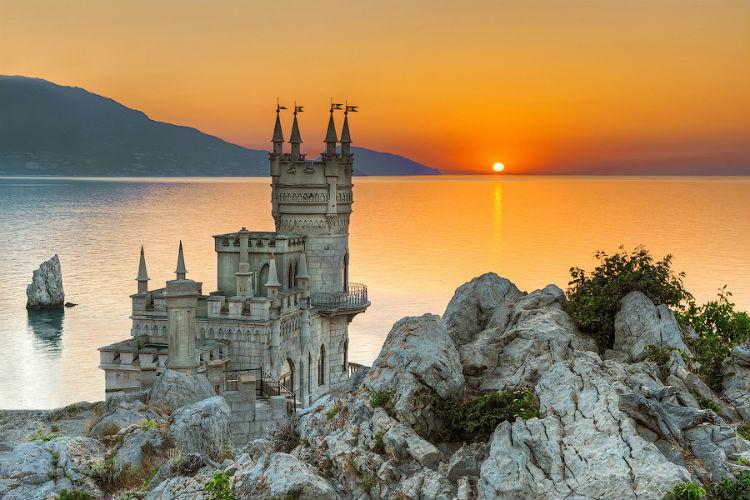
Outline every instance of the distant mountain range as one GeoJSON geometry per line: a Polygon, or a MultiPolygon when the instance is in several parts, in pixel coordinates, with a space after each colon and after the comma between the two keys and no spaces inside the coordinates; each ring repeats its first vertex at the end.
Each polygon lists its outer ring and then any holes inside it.
{"type": "MultiPolygon", "coordinates": [[[[0,175],[125,176],[268,176],[268,156],[266,151],[249,149],[225,141],[192,128],[155,121],[142,112],[128,108],[111,99],[94,94],[80,88],[61,86],[44,80],[17,76],[0,76],[0,175]]],[[[356,157],[355,175],[421,175],[440,174],[437,170],[398,155],[352,147],[356,157]]]]}

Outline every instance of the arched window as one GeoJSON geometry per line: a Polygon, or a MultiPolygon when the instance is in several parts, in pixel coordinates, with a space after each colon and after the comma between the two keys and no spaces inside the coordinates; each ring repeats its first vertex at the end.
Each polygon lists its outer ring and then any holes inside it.
{"type": "Polygon", "coordinates": [[[308,352],[308,381],[307,379],[308,385],[308,393],[311,394],[312,392],[312,382],[311,384],[312,375],[311,368],[312,364],[311,353],[308,352]]]}
{"type": "Polygon", "coordinates": [[[325,385],[325,349],[324,345],[321,345],[318,363],[318,385],[325,385]]]}
{"type": "Polygon", "coordinates": [[[290,390],[294,391],[294,364],[291,359],[287,358],[282,367],[280,376],[279,380],[283,386],[290,390]]]}

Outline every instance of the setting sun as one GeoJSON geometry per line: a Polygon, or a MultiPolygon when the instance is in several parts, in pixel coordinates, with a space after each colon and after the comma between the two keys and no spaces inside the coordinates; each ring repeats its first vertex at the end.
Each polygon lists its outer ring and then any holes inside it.
{"type": "Polygon", "coordinates": [[[493,171],[498,173],[504,171],[505,168],[503,163],[497,162],[492,166],[493,171]]]}

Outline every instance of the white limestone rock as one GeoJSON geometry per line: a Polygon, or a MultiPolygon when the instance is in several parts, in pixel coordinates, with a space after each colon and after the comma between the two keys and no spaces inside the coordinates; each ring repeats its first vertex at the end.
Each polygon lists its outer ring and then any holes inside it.
{"type": "Polygon", "coordinates": [[[742,346],[736,346],[732,351],[731,357],[725,360],[723,368],[723,388],[725,398],[733,404],[746,423],[750,423],[750,347],[744,345],[742,346]]]}
{"type": "Polygon", "coordinates": [[[192,375],[167,369],[158,377],[151,390],[149,401],[152,407],[157,408],[161,408],[171,411],[176,409],[182,406],[194,403],[216,396],[216,393],[205,375],[192,375]]]}
{"type": "Polygon", "coordinates": [[[62,308],[64,305],[64,293],[63,289],[61,268],[58,256],[54,256],[40,265],[33,273],[32,281],[26,288],[27,302],[26,308],[30,309],[41,308],[62,308]]]}
{"type": "Polygon", "coordinates": [[[197,453],[202,454],[213,460],[221,462],[225,451],[229,446],[229,423],[230,409],[223,397],[215,396],[190,405],[180,407],[172,414],[168,433],[175,447],[187,453],[197,453]]]}
{"type": "Polygon", "coordinates": [[[642,361],[646,355],[646,346],[651,345],[667,346],[681,350],[691,356],[689,349],[684,342],[681,329],[669,307],[663,304],[656,306],[643,292],[635,291],[625,296],[620,303],[620,308],[615,317],[615,328],[613,349],[627,353],[632,361],[642,361]]]}
{"type": "Polygon", "coordinates": [[[251,468],[243,472],[236,478],[235,489],[237,498],[248,498],[267,499],[274,498],[329,499],[340,498],[333,487],[325,480],[316,474],[305,464],[293,456],[285,453],[274,453],[261,459],[251,468]]]}
{"type": "Polygon", "coordinates": [[[180,476],[168,479],[160,483],[147,494],[146,500],[203,500],[208,497],[203,495],[204,486],[193,478],[189,477],[180,476]]]}
{"type": "Polygon", "coordinates": [[[122,407],[118,407],[102,416],[96,424],[91,428],[90,437],[100,438],[105,435],[117,434],[120,430],[140,423],[148,417],[144,412],[122,407]]]}
{"type": "Polygon", "coordinates": [[[440,317],[429,314],[418,317],[407,317],[397,322],[387,336],[382,349],[363,383],[369,391],[386,391],[390,396],[386,405],[400,421],[409,425],[419,434],[426,437],[439,429],[440,423],[433,414],[433,402],[435,397],[450,399],[463,397],[464,381],[458,352],[440,317]]]}
{"type": "Polygon", "coordinates": [[[473,340],[476,334],[489,327],[493,327],[503,329],[508,321],[510,310],[510,305],[516,300],[524,295],[514,284],[494,273],[486,273],[459,287],[455,292],[445,311],[443,318],[447,329],[457,346],[465,344],[473,340]]]}

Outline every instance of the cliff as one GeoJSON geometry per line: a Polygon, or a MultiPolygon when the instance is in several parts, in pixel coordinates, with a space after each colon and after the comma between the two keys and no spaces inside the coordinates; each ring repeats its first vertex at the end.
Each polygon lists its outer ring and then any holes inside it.
{"type": "Polygon", "coordinates": [[[527,294],[496,274],[485,274],[458,288],[442,317],[430,314],[402,319],[394,325],[371,369],[358,371],[345,394],[322,399],[266,439],[257,440],[238,450],[231,450],[227,438],[227,405],[196,379],[157,384],[150,393],[115,398],[102,405],[81,404],[52,412],[0,413],[0,494],[7,498],[39,498],[66,488],[90,491],[94,496],[130,489],[133,496],[151,498],[208,498],[213,491],[230,492],[237,498],[662,498],[676,486],[687,482],[718,483],[732,489],[736,477],[749,477],[750,443],[744,428],[750,421],[746,396],[750,390],[750,351],[740,346],[726,362],[723,394],[716,394],[689,370],[691,353],[683,338],[686,334],[666,307],[657,306],[639,291],[623,297],[615,323],[615,347],[601,356],[592,338],[581,333],[564,310],[565,296],[554,284],[527,294]],[[656,360],[646,360],[640,347],[657,339],[665,354],[656,360]],[[181,398],[158,387],[185,387],[181,398]],[[22,436],[40,426],[45,430],[31,440],[22,436]]]}
{"type": "MultiPolygon", "coordinates": [[[[155,121],[142,112],[128,108],[111,99],[94,94],[80,88],[61,86],[44,80],[14,76],[0,76],[0,108],[2,112],[0,123],[0,175],[107,176],[264,176],[268,174],[268,157],[266,151],[249,149],[227,142],[193,128],[155,121]]],[[[357,156],[355,175],[406,175],[439,174],[436,170],[399,156],[354,147],[353,151],[357,156]]]]}

